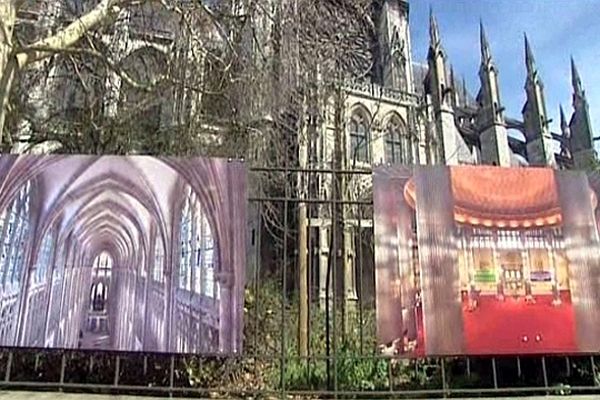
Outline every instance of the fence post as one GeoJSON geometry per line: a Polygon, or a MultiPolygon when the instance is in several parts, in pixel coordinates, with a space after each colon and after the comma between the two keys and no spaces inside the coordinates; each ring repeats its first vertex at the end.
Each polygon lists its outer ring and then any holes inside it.
{"type": "Polygon", "coordinates": [[[281,336],[280,372],[281,392],[283,397],[285,397],[286,391],[285,383],[286,359],[286,315],[285,311],[286,307],[287,273],[287,260],[288,254],[287,249],[288,229],[288,214],[290,191],[288,182],[289,176],[289,169],[286,160],[286,165],[284,170],[286,185],[285,184],[284,215],[283,246],[282,274],[281,311],[281,336]]]}
{"type": "MultiPolygon", "coordinates": [[[[547,369],[546,365],[545,358],[543,355],[541,359],[543,376],[544,383],[544,387],[547,388],[548,388],[548,382],[547,369]]],[[[548,392],[547,393],[548,395],[548,392]]]]}
{"type": "Polygon", "coordinates": [[[113,386],[118,386],[119,382],[120,368],[120,357],[118,354],[115,358],[115,373],[113,382],[113,386]]]}
{"type": "Polygon", "coordinates": [[[494,389],[498,389],[498,382],[497,371],[496,360],[494,356],[491,361],[492,361],[492,365],[493,379],[494,389]]]}
{"type": "Polygon", "coordinates": [[[4,381],[7,382],[9,382],[11,373],[13,358],[13,352],[11,351],[9,351],[6,369],[5,373],[5,377],[4,381]]]}
{"type": "Polygon", "coordinates": [[[443,393],[443,397],[446,398],[448,395],[448,388],[446,376],[445,362],[445,358],[441,358],[440,362],[441,366],[442,386],[443,393]]]}
{"type": "Polygon", "coordinates": [[[58,390],[62,391],[62,387],[64,383],[65,379],[66,359],[66,357],[65,352],[61,352],[61,365],[60,370],[59,387],[60,389],[58,390]]]}
{"type": "Polygon", "coordinates": [[[593,378],[593,384],[594,386],[598,386],[599,382],[598,383],[597,370],[595,363],[595,360],[593,355],[590,356],[591,367],[593,378]]]}

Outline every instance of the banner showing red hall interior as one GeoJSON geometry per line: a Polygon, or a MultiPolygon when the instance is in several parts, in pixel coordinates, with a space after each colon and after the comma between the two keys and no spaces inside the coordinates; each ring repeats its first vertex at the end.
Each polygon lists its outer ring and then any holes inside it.
{"type": "Polygon", "coordinates": [[[378,338],[382,347],[409,356],[462,355],[541,354],[557,353],[566,354],[597,352],[600,348],[600,254],[598,193],[600,189],[600,179],[596,174],[540,168],[505,168],[478,166],[401,166],[376,168],[374,174],[375,239],[378,338]]]}
{"type": "Polygon", "coordinates": [[[245,244],[246,206],[246,169],[243,163],[217,159],[194,158],[182,159],[139,156],[27,156],[1,155],[0,164],[0,347],[56,348],[181,353],[237,353],[241,351],[242,339],[245,244]]]}

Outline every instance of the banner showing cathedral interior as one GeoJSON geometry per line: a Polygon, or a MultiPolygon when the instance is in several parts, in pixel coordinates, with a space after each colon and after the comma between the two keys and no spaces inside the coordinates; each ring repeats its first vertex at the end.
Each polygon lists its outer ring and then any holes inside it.
{"type": "Polygon", "coordinates": [[[600,347],[600,242],[598,229],[600,181],[599,175],[545,168],[506,168],[479,166],[399,166],[377,168],[374,173],[375,234],[378,338],[383,350],[409,356],[460,355],[539,354],[557,353],[566,354],[596,352],[600,347]]]}
{"type": "Polygon", "coordinates": [[[15,347],[108,350],[179,353],[240,353],[242,343],[243,295],[245,264],[245,234],[246,218],[246,170],[243,163],[217,159],[192,158],[188,159],[104,156],[24,156],[2,155],[0,159],[0,347],[15,347]]]}

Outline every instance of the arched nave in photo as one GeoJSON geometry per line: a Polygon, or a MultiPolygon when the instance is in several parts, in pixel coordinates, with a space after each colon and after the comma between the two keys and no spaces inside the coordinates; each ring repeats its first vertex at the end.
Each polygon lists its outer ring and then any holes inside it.
{"type": "Polygon", "coordinates": [[[106,156],[24,156],[2,155],[0,162],[0,346],[18,346],[143,351],[228,353],[240,351],[242,339],[244,270],[245,266],[246,176],[244,165],[240,162],[199,158],[181,159],[138,156],[128,157],[106,156]]]}

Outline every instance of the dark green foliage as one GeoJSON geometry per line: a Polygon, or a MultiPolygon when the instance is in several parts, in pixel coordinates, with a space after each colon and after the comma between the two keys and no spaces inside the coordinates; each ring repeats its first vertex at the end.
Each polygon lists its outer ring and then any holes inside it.
{"type": "MultiPolygon", "coordinates": [[[[333,311],[330,320],[330,362],[328,367],[326,336],[326,313],[317,303],[312,305],[310,311],[310,354],[308,358],[299,357],[297,351],[297,338],[298,304],[294,295],[282,295],[280,279],[263,279],[259,285],[253,284],[246,290],[244,340],[244,356],[238,359],[225,359],[189,364],[187,369],[192,386],[211,388],[222,394],[243,396],[258,392],[265,394],[304,392],[316,394],[335,391],[367,393],[371,392],[426,391],[441,395],[443,387],[447,392],[483,389],[488,391],[494,388],[492,358],[470,358],[468,367],[466,357],[440,359],[392,359],[378,355],[376,351],[375,314],[373,309],[350,311],[346,332],[342,328],[341,307],[337,304],[335,315],[335,329],[333,329],[333,311]]],[[[570,369],[566,369],[566,358],[545,358],[548,381],[552,394],[565,395],[573,392],[573,386],[589,386],[594,384],[590,357],[568,359],[570,369]]],[[[520,359],[521,369],[519,377],[516,357],[496,358],[497,379],[500,395],[502,388],[537,387],[544,393],[541,357],[525,357],[520,359]]],[[[596,380],[600,379],[597,365],[596,380]]]]}
{"type": "MultiPolygon", "coordinates": [[[[192,383],[196,386],[213,388],[221,393],[226,389],[230,395],[252,391],[276,392],[287,391],[325,391],[334,387],[344,391],[384,391],[390,389],[390,377],[396,387],[418,387],[425,384],[434,386],[440,380],[429,370],[436,365],[428,361],[419,361],[417,368],[414,361],[389,359],[376,355],[375,319],[374,310],[363,310],[361,316],[359,310],[351,311],[348,320],[349,330],[342,336],[340,307],[336,307],[335,318],[336,329],[330,340],[329,375],[325,329],[326,315],[324,309],[315,304],[311,309],[310,354],[308,358],[299,357],[297,351],[297,300],[292,296],[283,298],[280,283],[272,279],[264,279],[259,288],[246,289],[244,340],[244,355],[241,359],[197,360],[186,365],[192,383]]],[[[333,311],[329,323],[334,324],[333,311]]]]}

